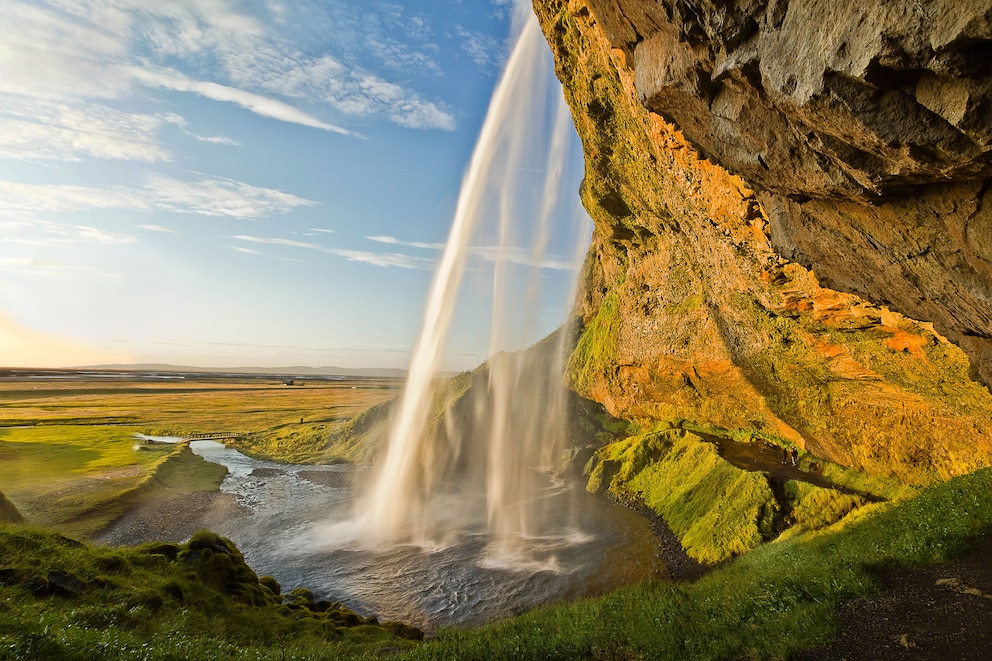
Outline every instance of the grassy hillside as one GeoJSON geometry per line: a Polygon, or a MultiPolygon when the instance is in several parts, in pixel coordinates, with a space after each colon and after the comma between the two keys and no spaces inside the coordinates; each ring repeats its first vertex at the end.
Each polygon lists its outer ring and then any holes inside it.
{"type": "Polygon", "coordinates": [[[271,659],[308,655],[328,658],[384,648],[397,649],[409,647],[420,632],[398,624],[379,625],[374,619],[361,617],[341,605],[315,601],[307,589],[294,589],[283,595],[281,586],[271,577],[257,577],[230,541],[203,530],[185,544],[148,544],[133,548],[112,549],[88,546],[52,532],[20,525],[0,525],[0,652],[0,659],[131,659],[248,658],[271,659]]]}
{"type": "Polygon", "coordinates": [[[19,523],[24,521],[23,517],[14,505],[0,492],[0,523],[19,523]]]}

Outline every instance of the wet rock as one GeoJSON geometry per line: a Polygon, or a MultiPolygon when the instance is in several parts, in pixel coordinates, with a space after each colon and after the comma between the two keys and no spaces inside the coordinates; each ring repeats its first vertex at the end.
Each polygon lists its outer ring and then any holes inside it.
{"type": "Polygon", "coordinates": [[[48,572],[47,577],[48,585],[50,594],[64,596],[74,596],[83,592],[86,588],[86,583],[71,573],[65,571],[55,570],[48,572]]]}

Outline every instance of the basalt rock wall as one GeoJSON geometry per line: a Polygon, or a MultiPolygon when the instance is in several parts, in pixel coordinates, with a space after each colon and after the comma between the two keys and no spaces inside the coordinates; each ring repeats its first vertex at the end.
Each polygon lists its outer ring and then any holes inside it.
{"type": "Polygon", "coordinates": [[[858,3],[847,0],[654,0],[534,0],[586,153],[583,201],[596,223],[577,308],[584,324],[567,371],[573,387],[620,417],[643,421],[678,420],[793,444],[837,463],[914,482],[951,476],[992,462],[992,191],[992,0],[858,3]]]}

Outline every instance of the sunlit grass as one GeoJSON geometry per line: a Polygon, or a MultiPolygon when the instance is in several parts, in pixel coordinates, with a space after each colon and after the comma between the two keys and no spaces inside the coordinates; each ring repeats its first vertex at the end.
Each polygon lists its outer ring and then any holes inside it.
{"type": "Polygon", "coordinates": [[[47,381],[42,383],[18,381],[0,382],[0,418],[2,426],[35,425],[73,425],[132,424],[149,433],[178,434],[205,432],[259,432],[284,425],[299,424],[301,416],[306,423],[334,423],[349,419],[368,407],[394,396],[398,381],[388,379],[363,379],[339,381],[304,381],[305,385],[286,386],[277,380],[242,380],[217,378],[212,380],[155,383],[81,381],[47,381]]]}
{"type": "Polygon", "coordinates": [[[826,644],[832,634],[836,604],[881,588],[877,570],[895,565],[939,562],[962,552],[969,540],[992,529],[992,501],[986,497],[992,487],[992,470],[985,470],[926,489],[917,497],[898,504],[867,505],[829,528],[768,543],[693,583],[660,583],[623,588],[605,597],[557,605],[475,630],[445,630],[437,639],[410,652],[409,659],[677,659],[786,658],[796,651],[826,644]]]}
{"type": "Polygon", "coordinates": [[[89,534],[106,522],[97,512],[115,499],[136,488],[167,458],[180,450],[176,445],[149,445],[137,449],[133,429],[122,427],[41,426],[28,428],[0,429],[0,483],[5,494],[28,520],[75,534],[89,534]]]}
{"type": "Polygon", "coordinates": [[[199,479],[197,489],[215,489],[224,475],[218,467],[206,468],[192,456],[176,457],[179,446],[140,444],[134,434],[186,435],[222,432],[238,435],[237,447],[248,453],[281,461],[312,462],[327,459],[325,448],[332,430],[368,407],[392,398],[398,382],[387,379],[306,382],[306,386],[288,386],[279,381],[220,378],[199,381],[156,383],[72,380],[0,381],[0,490],[29,521],[83,537],[93,534],[134,503],[139,486],[145,498],[150,487],[167,483],[169,489],[186,488],[199,479]],[[167,480],[149,481],[162,467],[172,467],[167,480]],[[173,469],[181,463],[189,477],[173,469]]]}

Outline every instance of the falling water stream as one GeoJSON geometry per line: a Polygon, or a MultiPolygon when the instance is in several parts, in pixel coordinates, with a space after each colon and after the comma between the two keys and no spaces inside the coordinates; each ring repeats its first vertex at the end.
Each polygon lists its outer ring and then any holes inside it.
{"type": "MultiPolygon", "coordinates": [[[[203,514],[204,524],[233,539],[259,574],[272,574],[286,587],[307,586],[320,598],[343,601],[357,610],[426,627],[481,623],[556,600],[603,591],[623,583],[646,579],[658,572],[657,544],[645,520],[558,478],[554,470],[567,443],[568,400],[561,384],[564,333],[557,333],[529,351],[512,351],[533,342],[541,312],[542,273],[549,268],[578,269],[591,229],[567,170],[576,139],[540,28],[527,3],[519,3],[516,20],[518,38],[497,87],[463,182],[446,248],[435,273],[403,395],[395,409],[388,440],[373,468],[290,466],[257,461],[210,441],[192,443],[195,452],[230,469],[221,489],[227,504],[221,515],[203,514]],[[438,390],[449,328],[465,271],[492,284],[491,325],[487,366],[457,379],[459,397],[445,398],[438,390]],[[564,260],[548,256],[555,229],[565,222],[572,240],[571,256],[564,260]]],[[[127,520],[106,539],[131,542],[127,520]]]]}
{"type": "MultiPolygon", "coordinates": [[[[421,332],[413,353],[408,380],[395,416],[380,470],[367,499],[361,502],[367,538],[377,541],[436,538],[439,517],[449,526],[452,512],[439,513],[433,500],[450,467],[435,454],[428,438],[430,417],[435,408],[435,385],[458,292],[474,238],[495,225],[492,328],[490,335],[490,356],[495,356],[511,338],[505,338],[506,300],[515,271],[528,267],[531,276],[521,305],[537,307],[541,265],[561,187],[562,165],[568,161],[570,119],[559,89],[550,76],[547,47],[532,11],[520,4],[516,22],[523,25],[492,100],[461,189],[449,238],[429,293],[421,332]],[[532,253],[521,261],[514,244],[523,228],[531,230],[532,253]]],[[[553,432],[561,414],[544,395],[551,387],[529,393],[540,405],[512,410],[511,396],[520,394],[519,381],[523,371],[518,359],[491,360],[486,394],[493,408],[489,415],[461,417],[461,438],[471,435],[458,449],[458,454],[474,450],[483,454],[487,526],[505,551],[511,538],[526,533],[527,504],[539,500],[534,481],[524,476],[561,447],[553,432]],[[544,457],[535,455],[534,439],[521,435],[507,423],[511,415],[530,416],[545,423],[527,432],[543,435],[544,457]]],[[[540,375],[561,374],[560,365],[548,364],[540,375]]],[[[538,311],[531,308],[524,318],[533,319],[538,311]]],[[[580,228],[576,227],[575,237],[588,236],[580,228]]],[[[476,514],[464,507],[469,521],[476,514]]]]}

